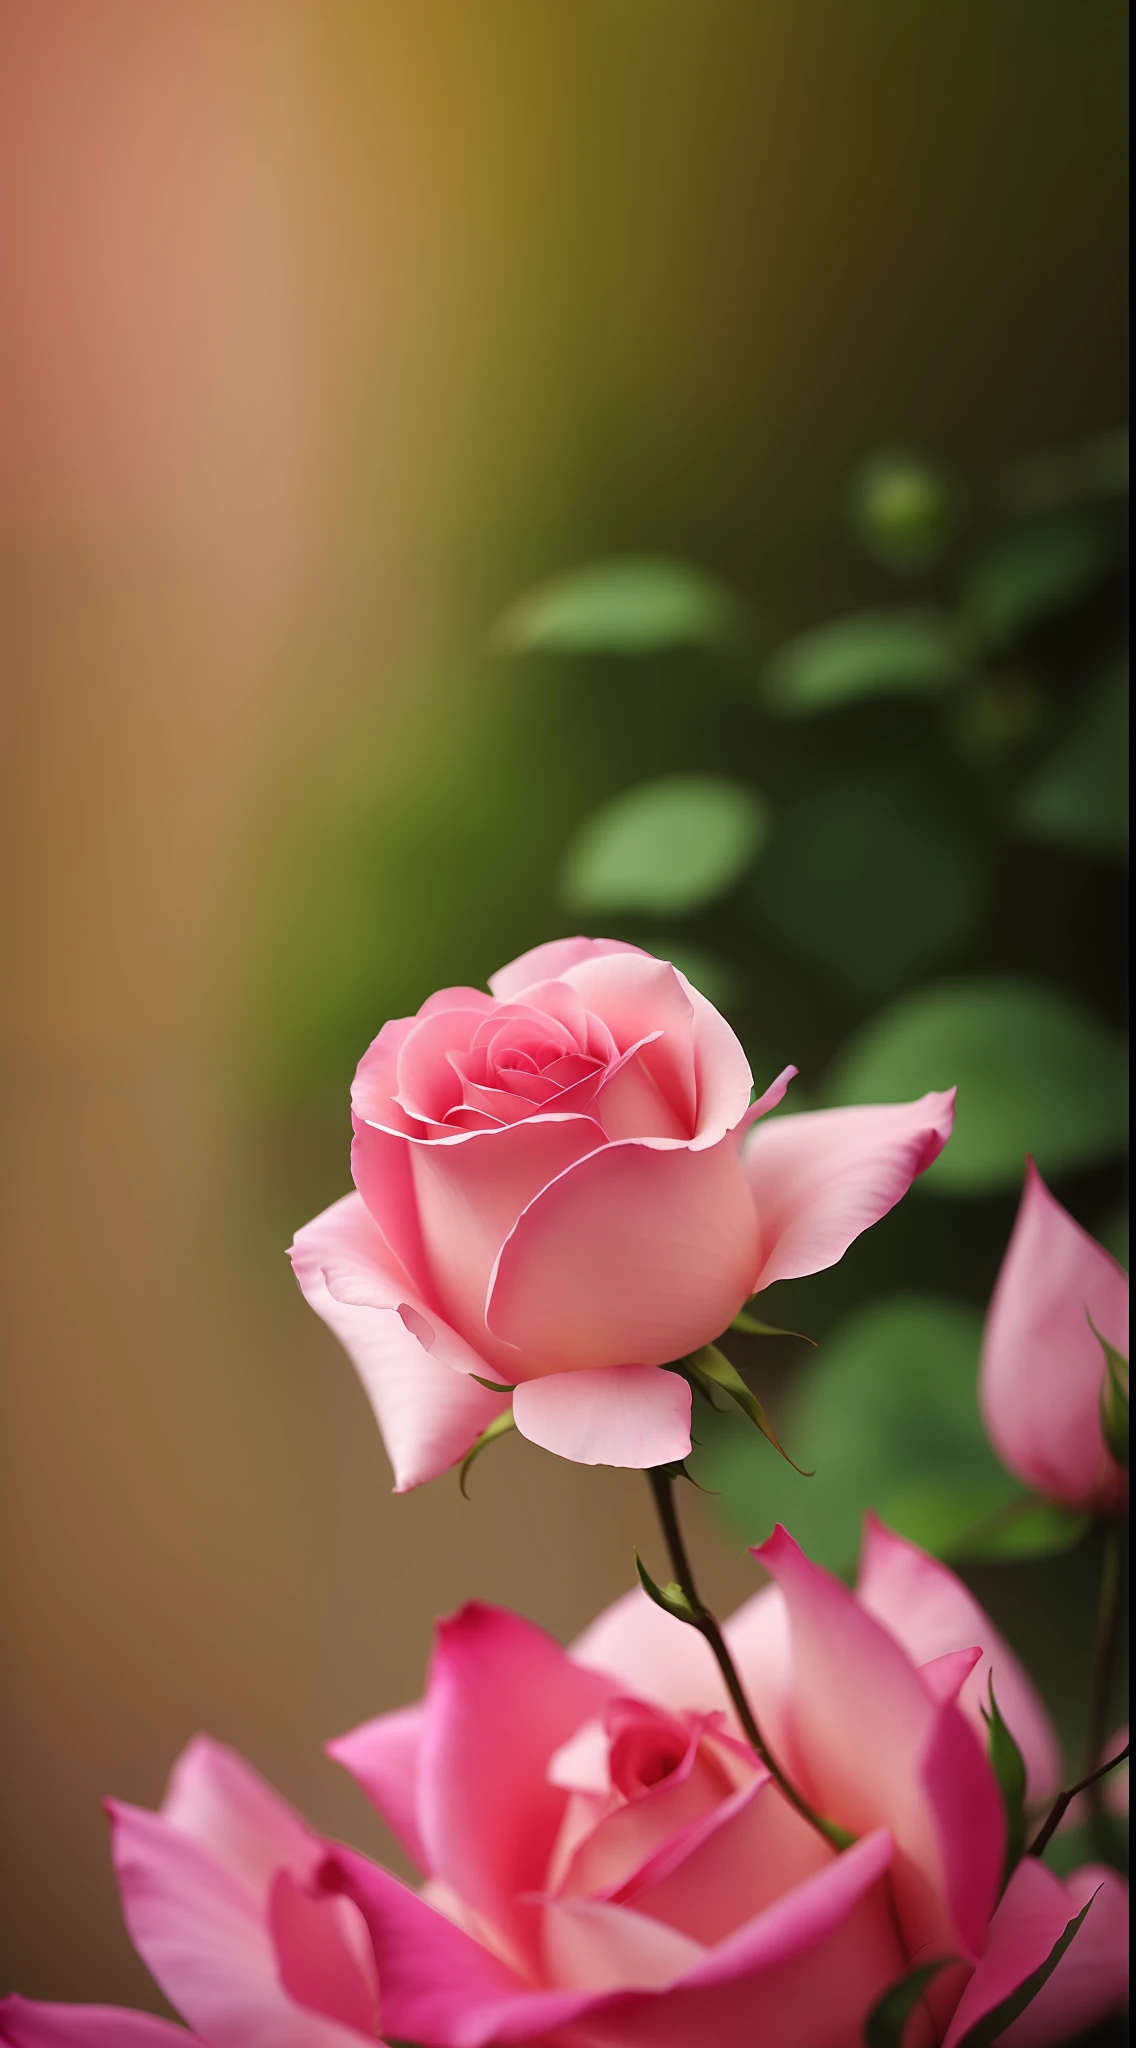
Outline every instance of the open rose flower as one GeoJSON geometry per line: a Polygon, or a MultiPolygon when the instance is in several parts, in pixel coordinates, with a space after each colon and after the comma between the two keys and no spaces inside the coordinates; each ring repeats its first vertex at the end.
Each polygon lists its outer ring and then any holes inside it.
{"type": "Polygon", "coordinates": [[[1007,1466],[1038,1492],[1073,1510],[1107,1516],[1128,1511],[1128,1475],[1110,1454],[1102,1429],[1101,1396],[1106,1364],[1096,1330],[1127,1360],[1129,1344],[1129,1277],[1106,1250],[1089,1236],[1050,1193],[1031,1159],[1019,1210],[987,1314],[980,1375],[980,1403],[989,1438],[1007,1466]]]}
{"type": "Polygon", "coordinates": [[[370,1927],[390,2034],[436,2048],[570,2042],[582,2048],[755,2048],[857,2048],[867,2012],[915,1958],[956,1957],[927,1994],[940,2042],[950,2048],[1039,1967],[1087,1899],[1090,1913],[1048,1984],[1003,2038],[1021,2048],[1064,2042],[1125,1998],[1127,1888],[1112,1871],[1086,1867],[1064,1882],[1037,1859],[1023,1859],[1000,1899],[1007,1830],[978,1711],[989,1678],[1026,1757],[1033,1801],[1050,1799],[1060,1770],[1053,1732],[1028,1679],[970,1595],[944,1567],[872,1523],[856,1594],[809,1562],[781,1529],[757,1553],[776,1578],[726,1625],[732,1651],[774,1751],[815,1806],[859,1837],[840,1855],[792,1808],[742,1740],[705,1640],[633,1593],[602,1617],[570,1653],[518,1616],[474,1605],[441,1628],[424,1702],[369,1723],[332,1746],[399,1837],[427,1880],[418,1894],[351,1852],[334,1852],[322,1880],[353,1898],[370,1927]]]}
{"type": "Polygon", "coordinates": [[[350,1352],[374,1405],[401,1491],[449,1468],[507,1407],[527,1438],[577,1462],[646,1467],[682,1458],[690,1450],[690,1388],[682,1375],[664,1368],[721,1334],[750,1295],[776,1281],[833,1265],[857,1235],[885,1214],[939,1153],[951,1130],[954,1094],[929,1094],[916,1103],[806,1113],[750,1128],[784,1096],[791,1067],[751,1106],[752,1074],[728,1023],[672,965],[618,942],[575,938],[538,947],[492,977],[491,993],[457,987],[432,996],[415,1017],[387,1023],[361,1061],[354,1083],[352,1169],[356,1190],[299,1231],[290,1256],[305,1296],[350,1352]]]}
{"type": "Polygon", "coordinates": [[[134,1944],[164,1993],[192,2027],[192,2033],[161,2019],[108,2007],[43,2004],[14,1997],[0,2001],[0,2041],[10,2048],[180,2048],[195,2040],[207,2048],[354,2048],[378,2041],[378,1987],[373,1952],[364,1922],[350,1901],[322,1893],[315,1881],[328,1847],[237,1755],[201,1737],[189,1746],[175,1767],[162,1809],[155,1813],[111,1802],[113,1851],[125,1918],[134,1944]]]}

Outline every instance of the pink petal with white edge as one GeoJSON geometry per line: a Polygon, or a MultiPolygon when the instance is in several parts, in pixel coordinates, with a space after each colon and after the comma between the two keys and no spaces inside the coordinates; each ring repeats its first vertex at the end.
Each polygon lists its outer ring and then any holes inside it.
{"type": "Polygon", "coordinates": [[[1034,1489],[1074,1509],[1110,1514],[1125,1508],[1129,1481],[1110,1456],[1103,1441],[1098,1407],[1105,1359],[1087,1318],[1127,1358],[1129,1341],[1129,1280],[1115,1260],[1082,1229],[1050,1192],[1030,1159],[1020,1207],[987,1315],[979,1385],[980,1404],[991,1441],[1005,1463],[1034,1489]]]}
{"type": "Polygon", "coordinates": [[[1022,2014],[998,2039],[1014,2048],[1059,2048],[1126,2003],[1128,1992],[1128,1888],[1114,1871],[1087,1865],[1062,1882],[1042,1861],[1028,1856],[1017,1866],[993,1919],[987,1951],[965,1989],[944,2042],[944,2048],[956,2048],[967,2032],[1022,1984],[1044,1962],[1069,1922],[1095,1893],[1094,1903],[1053,1975],[1022,2014]]]}
{"type": "Polygon", "coordinates": [[[535,984],[563,977],[567,969],[585,960],[615,953],[643,954],[643,949],[615,940],[576,937],[545,942],[531,949],[489,977],[489,988],[498,1000],[512,1001],[535,984]]]}
{"type": "Polygon", "coordinates": [[[530,1959],[538,1936],[537,1908],[523,1899],[541,1890],[568,1795],[547,1781],[548,1762],[580,1725],[599,1711],[612,1691],[609,1682],[573,1663],[552,1636],[514,1614],[472,1603],[438,1629],[427,1689],[417,1808],[428,1869],[530,1959]]]}
{"type": "Polygon", "coordinates": [[[462,1457],[483,1429],[508,1406],[508,1397],[491,1393],[468,1375],[494,1376],[492,1370],[427,1303],[396,1264],[359,1195],[349,1195],[298,1231],[290,1255],[299,1285],[310,1305],[345,1346],[372,1404],[395,1473],[395,1492],[404,1492],[445,1471],[462,1457]]]}
{"type": "Polygon", "coordinates": [[[806,1788],[823,1813],[859,1834],[887,1826],[897,1845],[892,1881],[900,1920],[910,1953],[932,1944],[937,1951],[975,1957],[981,1953],[999,1887],[1006,1828],[1000,1794],[977,1738],[954,1704],[936,1704],[900,1645],[841,1582],[811,1563],[781,1526],[754,1554],[778,1580],[788,1611],[792,1646],[794,1747],[806,1788]]]}
{"type": "Polygon", "coordinates": [[[162,1821],[193,1841],[252,1892],[265,1894],[275,1872],[283,1866],[305,1876],[317,1868],[324,1849],[295,1811],[236,1752],[202,1735],[192,1740],[174,1764],[160,1812],[162,1821]]]}
{"type": "Polygon", "coordinates": [[[590,1371],[563,1373],[521,1383],[513,1395],[513,1413],[517,1428],[529,1441],[571,1462],[639,1469],[681,1460],[690,1453],[691,1388],[681,1375],[653,1366],[625,1365],[590,1371]]]}
{"type": "Polygon", "coordinates": [[[430,1869],[417,1818],[419,1766],[425,1715],[424,1704],[418,1703],[377,1717],[325,1745],[325,1752],[348,1771],[424,1874],[430,1869]]]}
{"type": "Polygon", "coordinates": [[[42,2003],[13,1995],[0,2001],[0,2042],[11,2048],[191,2048],[199,2038],[168,2021],[124,2009],[101,2006],[42,2003]]]}
{"type": "Polygon", "coordinates": [[[754,2048],[754,2011],[761,2013],[763,2040],[793,2042],[795,2048],[842,2048],[858,2039],[861,2022],[877,1998],[906,1966],[891,1926],[882,1883],[893,1853],[890,1838],[883,1832],[863,1841],[716,1948],[665,1991],[535,1991],[458,1928],[440,1918],[414,1894],[352,1852],[340,1851],[326,1866],[325,1881],[349,1891],[368,1920],[383,1985],[385,2025],[398,2038],[429,2040],[438,2048],[517,2048],[574,2025],[598,2048],[687,2048],[712,2041],[716,2048],[754,2048]]]}
{"type": "MultiPolygon", "coordinates": [[[[191,1838],[158,1815],[112,1803],[113,1846],[124,1917],[133,1942],[162,1991],[212,2048],[354,2048],[361,2035],[295,2004],[282,1986],[276,1949],[269,1930],[266,1899],[229,1872],[191,1838]]],[[[346,1968],[355,1967],[346,1951],[346,1968]]]]}
{"type": "Polygon", "coordinates": [[[751,1293],[780,1280],[812,1274],[834,1265],[858,1236],[887,1213],[944,1148],[954,1123],[954,1089],[905,1104],[860,1106],[786,1116],[762,1122],[745,1144],[742,1156],[759,1217],[760,1255],[751,1293]]]}
{"type": "Polygon", "coordinates": [[[977,1644],[982,1655],[959,1689],[959,1704],[982,1741],[986,1740],[982,1708],[987,1705],[991,1677],[1000,1712],[1021,1749],[1027,1770],[1027,1799],[1032,1806],[1051,1803],[1062,1783],[1062,1759],[1055,1731],[1046,1709],[1026,1671],[967,1588],[946,1566],[884,1527],[873,1513],[866,1516],[857,1592],[861,1604],[890,1630],[919,1666],[977,1644]]]}
{"type": "Polygon", "coordinates": [[[727,1137],[716,1147],[700,1151],[615,1143],[579,1161],[545,1187],[520,1214],[501,1247],[491,1279],[485,1313],[490,1332],[546,1373],[628,1364],[667,1365],[722,1333],[750,1291],[757,1244],[756,1214],[733,1140],[727,1137]]]}

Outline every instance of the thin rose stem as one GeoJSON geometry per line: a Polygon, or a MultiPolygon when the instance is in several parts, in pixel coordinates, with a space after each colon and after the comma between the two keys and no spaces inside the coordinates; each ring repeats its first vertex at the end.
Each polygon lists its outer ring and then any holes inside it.
{"type": "Polygon", "coordinates": [[[1110,1759],[1070,1788],[1059,1793],[1050,1812],[1037,1836],[1027,1852],[1031,1857],[1040,1857],[1044,1853],[1070,1805],[1079,1794],[1090,1789],[1129,1757],[1129,1743],[1110,1759]]]}
{"type": "Polygon", "coordinates": [[[840,1850],[848,1847],[855,1838],[837,1824],[828,1821],[814,1811],[789,1780],[772,1753],[758,1723],[718,1623],[696,1591],[692,1569],[679,1523],[673,1490],[674,1476],[665,1468],[653,1468],[647,1471],[675,1579],[690,1606],[694,1625],[709,1644],[749,1744],[791,1805],[830,1845],[840,1850]]]}

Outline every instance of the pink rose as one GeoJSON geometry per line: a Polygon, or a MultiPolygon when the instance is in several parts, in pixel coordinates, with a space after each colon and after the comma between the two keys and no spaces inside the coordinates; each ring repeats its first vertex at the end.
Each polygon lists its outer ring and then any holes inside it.
{"type": "Polygon", "coordinates": [[[157,1814],[112,1802],[113,1851],[127,1927],[155,1980],[192,2029],[191,2035],[163,2020],[106,2007],[39,2004],[16,1997],[0,2001],[0,2041],[14,2048],[179,2048],[198,2040],[208,2048],[357,2048],[361,2039],[375,2048],[378,2032],[378,1990],[373,1953],[364,1921],[350,1901],[319,1892],[314,1881],[328,1848],[237,1755],[200,1737],[189,1745],[175,1767],[163,1806],[157,1814]]]}
{"type": "Polygon", "coordinates": [[[1092,2024],[1125,1998],[1127,1887],[1111,1870],[1085,1868],[1063,1883],[1037,1859],[1023,1859],[999,1901],[1006,1833],[999,1793],[985,1754],[978,1705],[992,1670],[1000,1704],[1026,1755],[1035,1803],[1051,1798],[1060,1769],[1054,1734],[1028,1679],[966,1590],[942,1565],[870,1523],[857,1593],[809,1563],[782,1529],[757,1553],[777,1580],[734,1615],[726,1634],[767,1735],[809,1799],[859,1837],[841,1856],[795,1813],[741,1739],[705,1641],[634,1593],[615,1605],[568,1654],[531,1623],[476,1605],[441,1627],[424,1702],[370,1722],[332,1746],[426,1875],[418,1894],[351,1852],[335,1852],[323,1876],[356,1902],[371,1931],[391,2034],[440,2048],[569,2041],[591,2048],[752,2048],[756,2039],[802,2048],[858,2048],[865,2014],[915,1958],[959,1957],[928,1992],[939,2040],[949,2048],[1039,1966],[1080,1907],[1095,1894],[1088,1916],[1050,1982],[1004,2037],[1017,2048],[1045,2048],[1092,2024]]]}
{"type": "Polygon", "coordinates": [[[1122,1267],[1076,1223],[1049,1192],[1031,1159],[1019,1210],[988,1312],[980,1374],[980,1404],[990,1440],[1007,1466],[1038,1492],[1074,1510],[1107,1516],[1128,1512],[1128,1476],[1110,1455],[1102,1433],[1100,1398],[1106,1369],[1102,1347],[1089,1322],[1127,1359],[1130,1285],[1122,1267]]]}
{"type": "Polygon", "coordinates": [[[668,1366],[724,1331],[748,1296],[778,1279],[815,1272],[836,1262],[856,1236],[886,1213],[941,1150],[951,1130],[954,1094],[930,1094],[913,1104],[830,1111],[775,1120],[742,1139],[785,1092],[791,1067],[751,1106],[751,1071],[731,1027],[675,968],[631,946],[579,937],[538,947],[492,977],[492,993],[454,988],[430,997],[416,1017],[387,1023],[360,1063],[353,1090],[355,1192],[299,1231],[290,1255],[303,1293],[348,1349],[372,1398],[401,1492],[447,1469],[511,1402],[516,1427],[531,1440],[577,1462],[646,1467],[681,1459],[690,1450],[690,1386],[668,1366]]]}

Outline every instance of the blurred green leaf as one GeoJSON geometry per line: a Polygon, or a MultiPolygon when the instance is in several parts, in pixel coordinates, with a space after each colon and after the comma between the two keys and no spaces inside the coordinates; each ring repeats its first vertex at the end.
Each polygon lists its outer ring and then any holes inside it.
{"type": "Polygon", "coordinates": [[[958,485],[940,465],[916,452],[894,449],[873,453],[854,474],[849,488],[849,516],[852,527],[866,549],[885,566],[899,573],[916,574],[928,568],[940,558],[957,524],[960,502],[958,485]]]}
{"type": "Polygon", "coordinates": [[[963,614],[980,638],[995,647],[1006,646],[1044,619],[1078,603],[1097,585],[1114,559],[1117,545],[1108,522],[1093,514],[1072,512],[1008,529],[992,541],[971,561],[960,592],[963,614]]]}
{"type": "Polygon", "coordinates": [[[947,704],[947,728],[957,753],[972,767],[985,769],[1038,735],[1049,714],[1048,694],[1037,678],[1026,671],[1013,670],[976,675],[965,688],[954,695],[947,704]]]}
{"type": "Polygon", "coordinates": [[[921,1502],[912,1502],[912,1516],[922,1516],[929,1527],[937,1519],[941,1535],[926,1545],[958,1561],[983,1562],[1056,1556],[1080,1544],[1091,1528],[1091,1519],[1026,1493],[984,1517],[974,1515],[974,1500],[961,1493],[952,1501],[944,1492],[936,1501],[933,1487],[921,1502]]]}
{"type": "Polygon", "coordinates": [[[1127,657],[1123,657],[1110,666],[1077,711],[1061,742],[1024,786],[1013,807],[1014,822],[1028,835],[1091,852],[1124,854],[1128,836],[1128,800],[1129,686],[1127,657]]]}
{"type": "Polygon", "coordinates": [[[825,1097],[831,1104],[899,1101],[958,1084],[958,1113],[953,1137],[924,1180],[939,1193],[972,1195],[1018,1186],[1026,1153],[1031,1151],[1046,1176],[1111,1157],[1125,1147],[1127,1118],[1127,1063],[1122,1039],[1077,1000],[1050,986],[1007,976],[946,981],[899,1000],[869,1021],[841,1052],[826,1078],[825,1097]]]}
{"type": "Polygon", "coordinates": [[[915,1296],[884,1299],[855,1312],[824,1340],[816,1357],[796,1370],[793,1399],[780,1422],[802,1462],[817,1469],[812,1484],[760,1452],[748,1432],[717,1424],[696,1461],[699,1481],[719,1491],[730,1520],[745,1541],[757,1541],[782,1519],[812,1558],[838,1571],[852,1565],[858,1552],[863,1514],[873,1506],[889,1526],[943,1555],[949,1553],[965,1529],[1010,1505],[1021,1489],[999,1464],[985,1437],[977,1405],[977,1367],[983,1319],[977,1310],[949,1299],[915,1296]],[[935,1522],[935,1497],[953,1504],[954,1520],[935,1522]]]}
{"type": "Polygon", "coordinates": [[[891,991],[967,941],[980,920],[986,899],[990,860],[980,834],[949,801],[916,781],[874,774],[814,792],[779,821],[752,887],[763,925],[792,952],[839,974],[851,987],[872,995],[891,991]]]}
{"type": "Polygon", "coordinates": [[[913,1968],[891,1985],[873,2007],[863,2025],[862,2038],[866,2048],[901,2048],[907,2025],[935,1976],[956,1959],[940,1958],[913,1968]]]}
{"type": "Polygon", "coordinates": [[[767,709],[790,717],[820,712],[866,697],[933,695],[956,683],[968,668],[968,647],[953,618],[930,608],[853,613],[814,629],[783,645],[769,661],[761,680],[760,696],[767,709]]]}
{"type": "Polygon", "coordinates": [[[1110,1216],[1097,1234],[1100,1241],[1126,1271],[1129,1265],[1129,1247],[1130,1229],[1129,1208],[1126,1202],[1110,1216]]]}
{"type": "Polygon", "coordinates": [[[722,583],[691,564],[660,557],[632,557],[588,565],[545,581],[517,600],[506,610],[492,631],[491,644],[498,651],[510,654],[538,652],[645,654],[669,648],[716,644],[732,635],[744,614],[742,601],[722,583]]]}
{"type": "Polygon", "coordinates": [[[1043,451],[1008,467],[995,482],[994,496],[1010,512],[1029,515],[1052,511],[1088,501],[1126,496],[1129,486],[1129,432],[1125,428],[1062,448],[1043,451]]]}
{"type": "Polygon", "coordinates": [[[770,813],[763,798],[738,784],[710,775],[675,775],[637,786],[611,799],[586,821],[564,859],[560,891],[569,908],[582,911],[637,910],[663,914],[690,911],[726,892],[761,850],[769,830],[770,813]]]}

